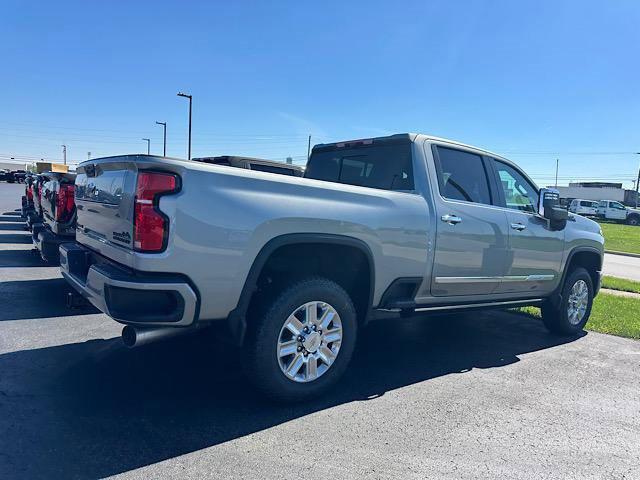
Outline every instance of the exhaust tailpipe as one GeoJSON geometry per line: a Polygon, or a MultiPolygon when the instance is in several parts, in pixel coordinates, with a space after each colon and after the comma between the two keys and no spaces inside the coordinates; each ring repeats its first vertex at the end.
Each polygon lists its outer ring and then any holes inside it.
{"type": "Polygon", "coordinates": [[[122,339],[125,346],[132,348],[157,341],[191,332],[195,329],[189,328],[163,327],[139,328],[127,325],[122,329],[122,339]]]}

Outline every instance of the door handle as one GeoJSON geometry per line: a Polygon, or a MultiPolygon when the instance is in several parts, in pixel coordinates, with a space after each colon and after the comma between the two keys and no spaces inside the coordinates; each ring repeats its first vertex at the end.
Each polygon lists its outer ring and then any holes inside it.
{"type": "Polygon", "coordinates": [[[447,214],[441,216],[442,221],[451,225],[454,225],[459,223],[463,221],[462,220],[461,218],[455,215],[447,214]]]}
{"type": "Polygon", "coordinates": [[[510,227],[515,230],[520,231],[526,229],[526,225],[525,225],[521,223],[511,223],[510,227]]]}

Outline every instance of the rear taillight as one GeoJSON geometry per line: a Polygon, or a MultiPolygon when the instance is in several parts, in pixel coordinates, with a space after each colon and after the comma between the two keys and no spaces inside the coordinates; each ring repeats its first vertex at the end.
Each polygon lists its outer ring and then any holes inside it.
{"type": "Polygon", "coordinates": [[[177,191],[178,187],[178,181],[177,176],[168,173],[148,172],[139,172],[137,179],[134,221],[134,249],[143,252],[158,252],[164,250],[169,228],[169,219],[158,208],[159,197],[163,195],[177,191]]]}
{"type": "Polygon", "coordinates": [[[26,196],[28,200],[32,202],[33,200],[33,188],[30,184],[26,189],[26,196]]]}
{"type": "Polygon", "coordinates": [[[37,188],[37,195],[38,201],[40,201],[42,196],[42,184],[39,184],[37,188]]]}
{"type": "Polygon", "coordinates": [[[57,222],[66,222],[70,220],[73,214],[75,205],[74,200],[74,185],[70,184],[61,184],[56,196],[55,209],[55,217],[57,222]]]}

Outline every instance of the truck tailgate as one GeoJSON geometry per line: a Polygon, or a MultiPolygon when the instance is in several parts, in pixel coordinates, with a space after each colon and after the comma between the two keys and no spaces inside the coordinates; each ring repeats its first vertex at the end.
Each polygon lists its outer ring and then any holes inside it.
{"type": "Polygon", "coordinates": [[[134,203],[137,169],[135,162],[115,161],[82,165],[78,167],[76,183],[77,232],[80,241],[100,251],[104,249],[111,249],[123,251],[133,250],[133,227],[134,203]]]}

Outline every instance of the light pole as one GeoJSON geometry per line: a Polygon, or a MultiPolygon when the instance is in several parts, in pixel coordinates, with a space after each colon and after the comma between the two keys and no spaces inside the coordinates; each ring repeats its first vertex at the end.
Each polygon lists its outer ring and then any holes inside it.
{"type": "Polygon", "coordinates": [[[163,126],[163,156],[166,157],[166,149],[167,131],[167,126],[166,122],[160,122],[156,121],[155,123],[163,126]]]}
{"type": "Polygon", "coordinates": [[[61,145],[63,149],[63,159],[65,166],[67,162],[67,146],[65,145],[61,145]]]}
{"type": "Polygon", "coordinates": [[[147,142],[147,155],[151,154],[150,153],[150,139],[146,138],[142,138],[142,140],[147,142]]]}
{"type": "Polygon", "coordinates": [[[177,95],[181,97],[188,98],[189,100],[189,113],[188,136],[188,160],[191,160],[191,141],[192,119],[192,95],[187,94],[180,92],[177,95]]]}

